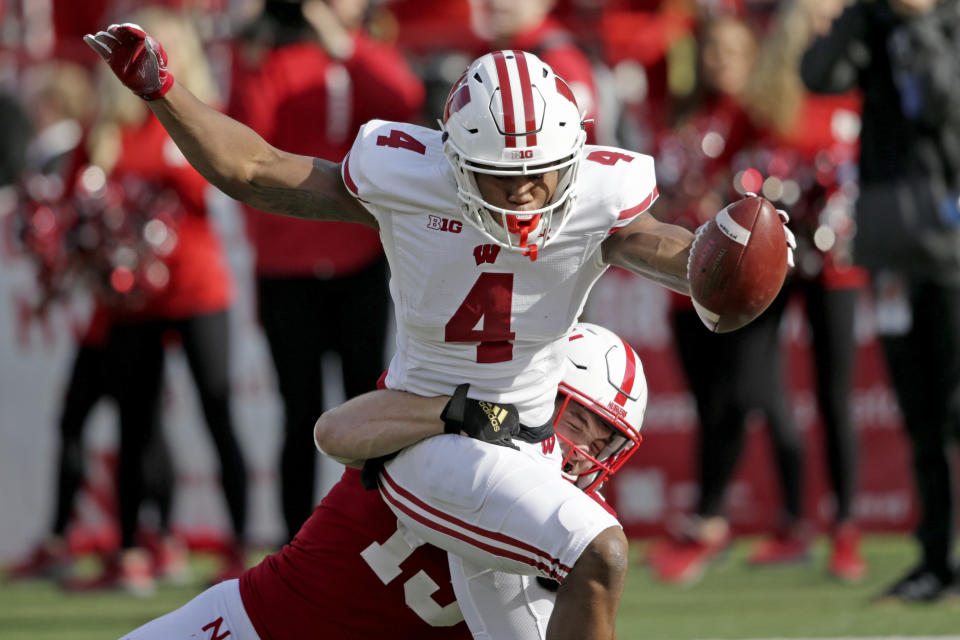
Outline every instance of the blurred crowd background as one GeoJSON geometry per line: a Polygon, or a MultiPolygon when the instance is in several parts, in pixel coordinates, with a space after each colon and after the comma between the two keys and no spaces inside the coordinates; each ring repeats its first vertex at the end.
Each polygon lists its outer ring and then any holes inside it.
{"type": "MultiPolygon", "coordinates": [[[[54,575],[76,590],[122,585],[147,594],[156,578],[182,578],[188,549],[213,549],[222,556],[221,578],[237,575],[251,546],[275,547],[290,539],[340,470],[314,450],[310,430],[323,409],[372,388],[393,350],[387,270],[376,232],[343,224],[287,220],[244,209],[210,187],[189,166],[141,101],[119,85],[81,39],[115,21],[140,23],[165,46],[176,80],[286,150],[340,161],[360,124],[376,117],[435,126],[450,87],[473,58],[495,47],[533,51],[567,79],[588,117],[589,143],[623,147],[655,155],[660,196],[652,215],[694,229],[745,192],[759,192],[790,213],[797,240],[796,267],[775,304],[748,328],[722,337],[706,332],[687,300],[619,271],[606,274],[593,293],[585,317],[625,336],[642,356],[650,390],[644,445],[606,490],[631,537],[658,537],[647,554],[655,575],[666,582],[692,582],[736,534],[763,534],[749,558],[758,565],[805,561],[817,535],[830,537],[829,571],[840,580],[860,580],[868,569],[858,550],[860,531],[911,532],[922,519],[912,469],[947,464],[943,436],[925,459],[911,446],[878,337],[909,334],[912,311],[901,280],[854,266],[863,92],[852,85],[822,96],[808,92],[800,75],[803,53],[845,8],[843,0],[182,0],[151,3],[122,0],[0,0],[0,439],[0,555],[13,576],[54,575]],[[87,551],[102,554],[109,570],[91,581],[70,578],[71,560],[87,551]]],[[[919,535],[926,555],[939,555],[945,585],[952,552],[951,482],[919,484],[925,501],[939,495],[937,534],[919,535]]],[[[919,367],[900,374],[920,384],[928,373],[919,367]]]]}

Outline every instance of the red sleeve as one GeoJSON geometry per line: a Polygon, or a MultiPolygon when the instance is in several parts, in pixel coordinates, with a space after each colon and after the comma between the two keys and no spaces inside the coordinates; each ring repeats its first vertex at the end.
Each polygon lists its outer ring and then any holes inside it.
{"type": "Polygon", "coordinates": [[[249,59],[249,54],[242,45],[236,45],[233,50],[231,65],[230,93],[227,105],[226,113],[235,119],[247,125],[269,140],[272,134],[273,120],[281,90],[277,83],[276,72],[270,65],[271,57],[269,51],[255,60],[249,59]]]}
{"type": "Polygon", "coordinates": [[[217,235],[207,218],[205,194],[210,185],[187,161],[156,118],[151,114],[143,125],[126,128],[122,134],[122,151],[112,174],[113,178],[131,180],[148,185],[173,189],[177,196],[177,209],[168,221],[172,224],[176,242],[169,254],[161,258],[169,273],[159,291],[151,292],[148,303],[138,312],[146,317],[180,318],[200,314],[218,312],[227,308],[232,297],[232,286],[226,258],[217,235]]]}
{"type": "Polygon", "coordinates": [[[590,103],[587,107],[587,117],[592,118],[596,117],[597,98],[592,69],[588,60],[580,50],[572,47],[559,47],[545,51],[542,56],[543,60],[553,68],[555,72],[559,75],[570,85],[579,85],[587,87],[590,93],[590,103]]]}
{"type": "Polygon", "coordinates": [[[688,12],[676,9],[669,8],[656,12],[620,11],[606,11],[601,19],[601,30],[604,47],[604,58],[611,66],[625,59],[635,60],[646,67],[652,66],[665,59],[669,49],[677,40],[691,32],[694,25],[694,17],[688,12]]]}
{"type": "Polygon", "coordinates": [[[374,118],[393,121],[408,122],[417,122],[425,99],[425,88],[419,77],[415,75],[398,49],[378,43],[362,33],[356,36],[354,55],[344,63],[353,81],[356,99],[355,128],[374,118]]]}

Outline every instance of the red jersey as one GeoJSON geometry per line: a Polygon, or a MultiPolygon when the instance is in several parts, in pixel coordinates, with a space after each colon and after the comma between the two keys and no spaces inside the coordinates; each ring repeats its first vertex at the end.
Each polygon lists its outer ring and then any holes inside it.
{"type": "Polygon", "coordinates": [[[452,589],[446,552],[425,544],[411,551],[399,537],[396,518],[376,491],[365,491],[360,482],[360,471],[348,468],[289,544],[240,576],[240,591],[245,610],[262,640],[283,640],[289,638],[414,638],[426,640],[468,640],[471,636],[459,612],[452,589]],[[429,620],[451,619],[460,621],[452,626],[433,626],[429,620]]]}
{"type": "MultiPolygon", "coordinates": [[[[348,468],[298,532],[292,542],[241,575],[239,585],[245,611],[262,640],[284,640],[290,638],[416,638],[420,640],[468,640],[472,637],[462,617],[453,593],[446,551],[424,544],[411,551],[398,533],[397,520],[377,491],[366,491],[360,483],[360,471],[348,468]],[[448,622],[460,620],[450,626],[438,626],[431,621],[448,622]]],[[[618,515],[599,493],[588,494],[614,517],[618,515]]]]}
{"type": "MultiPolygon", "coordinates": [[[[362,34],[357,34],[354,40],[354,53],[348,60],[340,61],[331,58],[323,48],[312,42],[295,43],[269,51],[263,59],[247,65],[241,52],[235,57],[229,113],[255,130],[274,146],[290,152],[338,161],[347,153],[360,126],[369,119],[382,118],[401,120],[414,120],[424,100],[424,87],[396,49],[383,45],[362,34]]],[[[352,223],[304,221],[265,213],[246,207],[248,234],[256,250],[256,271],[259,276],[273,277],[310,276],[326,278],[347,276],[368,266],[382,255],[378,231],[352,223]]]]}
{"type": "Polygon", "coordinates": [[[205,193],[209,186],[205,179],[191,166],[152,113],[142,125],[123,128],[121,135],[121,153],[111,176],[121,178],[127,174],[172,190],[176,193],[181,207],[174,230],[177,241],[171,253],[162,259],[169,271],[169,279],[165,288],[150,297],[146,307],[137,313],[138,317],[180,318],[226,310],[231,298],[231,284],[224,254],[218,238],[207,217],[205,193]]]}

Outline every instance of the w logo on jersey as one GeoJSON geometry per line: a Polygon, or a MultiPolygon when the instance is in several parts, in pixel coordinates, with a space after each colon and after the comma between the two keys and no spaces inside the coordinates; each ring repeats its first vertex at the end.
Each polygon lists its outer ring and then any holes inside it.
{"type": "Polygon", "coordinates": [[[542,451],[544,455],[549,455],[553,453],[555,447],[556,441],[556,435],[552,435],[545,440],[541,442],[542,451]]]}
{"type": "Polygon", "coordinates": [[[500,245],[487,244],[475,246],[473,253],[476,263],[478,266],[484,263],[488,263],[493,264],[497,258],[501,249],[500,245]]]}

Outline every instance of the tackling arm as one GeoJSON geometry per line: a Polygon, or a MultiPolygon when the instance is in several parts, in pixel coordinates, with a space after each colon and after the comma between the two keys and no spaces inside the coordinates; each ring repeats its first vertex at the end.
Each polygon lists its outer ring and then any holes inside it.
{"type": "Polygon", "coordinates": [[[511,439],[520,432],[519,413],[514,405],[488,402],[467,398],[470,384],[460,384],[451,396],[426,397],[396,390],[379,390],[359,396],[322,415],[315,425],[315,444],[321,452],[342,463],[358,467],[360,462],[386,456],[426,438],[443,433],[465,435],[491,444],[516,448],[511,439]]]}
{"type": "Polygon", "coordinates": [[[315,424],[314,434],[316,447],[326,455],[342,463],[357,467],[362,466],[362,461],[390,454],[430,436],[444,433],[444,424],[440,416],[450,397],[425,397],[406,392],[390,390],[377,390],[356,397],[322,414],[315,424]]]}
{"type": "Polygon", "coordinates": [[[618,266],[639,275],[644,276],[670,289],[686,295],[690,294],[687,276],[687,266],[694,234],[680,226],[661,222],[648,213],[639,216],[634,222],[619,230],[603,242],[602,249],[603,260],[608,264],[618,266]]]}

